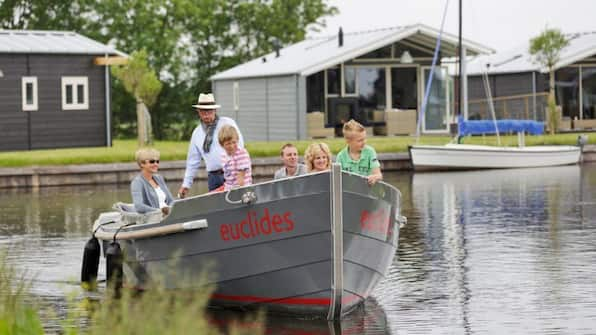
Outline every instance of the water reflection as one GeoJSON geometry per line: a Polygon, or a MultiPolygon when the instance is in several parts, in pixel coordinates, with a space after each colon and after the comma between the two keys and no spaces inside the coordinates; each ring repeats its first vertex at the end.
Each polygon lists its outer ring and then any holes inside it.
{"type": "Polygon", "coordinates": [[[560,333],[562,329],[581,334],[596,327],[596,303],[588,296],[596,290],[596,281],[589,282],[588,273],[594,274],[595,248],[587,247],[595,238],[593,213],[594,209],[594,167],[567,166],[554,168],[420,174],[413,175],[411,188],[413,209],[407,214],[411,220],[401,236],[399,254],[388,280],[399,282],[400,302],[387,301],[389,318],[396,314],[401,316],[390,323],[417,333],[433,332],[459,334],[495,332],[522,333],[560,333]],[[576,327],[572,322],[579,319],[588,320],[589,328],[576,327]],[[569,301],[570,295],[576,298],[573,305],[569,301]],[[577,314],[577,304],[582,306],[577,314]]]}
{"type": "MultiPolygon", "coordinates": [[[[408,217],[408,223],[401,233],[398,253],[384,279],[363,308],[340,322],[328,323],[324,320],[309,320],[268,316],[266,328],[268,334],[471,334],[497,333],[520,334],[593,334],[596,326],[596,198],[596,165],[551,168],[415,174],[403,173],[386,175],[386,179],[402,191],[403,214],[408,217]]],[[[13,189],[0,191],[0,247],[10,247],[9,260],[37,275],[33,285],[33,292],[50,304],[56,304],[58,318],[65,314],[64,293],[77,289],[83,247],[94,219],[117,201],[130,201],[128,185],[53,187],[34,190],[13,189]]],[[[213,315],[215,324],[226,325],[227,313],[213,315]]],[[[46,326],[51,333],[58,321],[47,315],[46,326]]],[[[205,185],[198,183],[193,191],[198,194],[205,191],[205,185]]],[[[99,277],[103,279],[105,267],[102,260],[99,277]]]]}
{"type": "MultiPolygon", "coordinates": [[[[364,305],[357,309],[346,318],[336,321],[328,321],[324,319],[320,319],[298,318],[289,316],[271,315],[267,315],[265,324],[266,334],[287,335],[364,335],[387,335],[392,334],[384,309],[379,304],[375,298],[370,298],[365,301],[364,305]]],[[[231,321],[241,320],[246,317],[244,314],[232,311],[228,311],[216,310],[209,313],[211,323],[218,326],[221,332],[227,332],[227,328],[231,321]]],[[[250,321],[240,322],[240,326],[244,329],[256,328],[256,325],[250,321]]]]}

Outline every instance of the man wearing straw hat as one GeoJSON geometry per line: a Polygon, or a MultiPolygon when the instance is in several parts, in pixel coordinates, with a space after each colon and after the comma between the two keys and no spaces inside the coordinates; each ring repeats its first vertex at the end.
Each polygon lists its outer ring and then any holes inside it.
{"type": "Polygon", "coordinates": [[[201,122],[194,130],[190,142],[187,157],[184,179],[178,193],[178,197],[182,198],[186,197],[191,186],[195,175],[200,165],[201,160],[203,160],[207,171],[209,192],[224,184],[224,178],[221,161],[221,157],[224,151],[218,140],[218,131],[225,125],[230,125],[236,128],[239,135],[238,144],[239,147],[244,147],[243,138],[241,133],[237,125],[233,119],[226,117],[220,117],[216,114],[217,110],[220,106],[216,104],[213,94],[209,93],[200,93],[197,104],[192,106],[197,110],[198,116],[201,122]]]}

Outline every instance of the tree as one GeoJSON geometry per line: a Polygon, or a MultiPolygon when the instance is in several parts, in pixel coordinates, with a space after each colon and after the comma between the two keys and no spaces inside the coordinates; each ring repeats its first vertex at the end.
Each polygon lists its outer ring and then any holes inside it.
{"type": "Polygon", "coordinates": [[[137,127],[137,131],[139,146],[145,145],[151,142],[151,134],[147,131],[146,116],[146,109],[154,104],[162,88],[162,84],[157,77],[155,73],[149,66],[147,60],[147,54],[145,50],[133,52],[127,64],[123,66],[116,66],[112,67],[112,74],[122,82],[126,91],[133,95],[136,101],[137,127]]]}
{"type": "Polygon", "coordinates": [[[555,84],[554,67],[559,60],[561,51],[570,43],[559,29],[549,29],[547,28],[538,36],[530,40],[530,45],[529,52],[533,57],[535,62],[548,69],[549,73],[549,85],[548,108],[549,112],[548,125],[552,135],[558,127],[559,121],[559,117],[556,106],[555,97],[555,84]]]}
{"type": "MultiPolygon", "coordinates": [[[[192,112],[190,106],[199,93],[211,90],[210,77],[214,74],[272,51],[275,40],[281,47],[302,40],[308,30],[315,30],[324,25],[324,16],[337,14],[337,8],[327,5],[326,0],[147,0],[140,1],[119,0],[0,0],[0,24],[3,28],[16,29],[38,29],[71,30],[112,46],[125,53],[146,49],[146,60],[163,84],[163,89],[157,97],[152,112],[152,122],[156,138],[180,139],[189,137],[196,123],[196,113],[192,112]]],[[[120,80],[114,80],[112,94],[112,110],[115,126],[114,136],[121,137],[123,129],[133,129],[135,116],[130,106],[136,103],[125,91],[120,80]]]]}

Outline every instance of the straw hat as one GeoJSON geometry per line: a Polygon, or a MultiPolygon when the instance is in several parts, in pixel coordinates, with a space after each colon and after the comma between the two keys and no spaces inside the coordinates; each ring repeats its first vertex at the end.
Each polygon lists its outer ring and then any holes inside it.
{"type": "Polygon", "coordinates": [[[200,109],[217,109],[221,107],[221,106],[216,104],[215,101],[214,97],[212,93],[200,93],[198,100],[196,105],[192,105],[192,107],[200,109]]]}

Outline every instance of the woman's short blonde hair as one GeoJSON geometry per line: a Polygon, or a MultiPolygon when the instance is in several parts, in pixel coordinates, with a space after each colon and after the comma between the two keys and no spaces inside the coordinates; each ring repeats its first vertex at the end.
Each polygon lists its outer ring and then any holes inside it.
{"type": "Polygon", "coordinates": [[[349,139],[351,139],[355,132],[356,133],[361,133],[366,131],[365,127],[362,124],[352,119],[350,121],[346,122],[343,126],[343,134],[344,138],[349,139]]]}
{"type": "Polygon", "coordinates": [[[239,138],[238,132],[237,132],[236,128],[230,125],[224,125],[219,131],[218,135],[218,139],[219,143],[223,146],[224,143],[233,139],[238,140],[239,138]]]}
{"type": "Polygon", "coordinates": [[[157,161],[160,157],[160,152],[153,148],[144,147],[146,148],[141,148],[136,151],[135,154],[135,159],[138,165],[141,166],[142,162],[153,159],[157,161]]]}
{"type": "Polygon", "coordinates": [[[314,161],[316,156],[322,153],[327,156],[327,164],[326,168],[330,168],[332,159],[330,150],[327,144],[321,142],[319,143],[313,143],[308,146],[305,152],[305,162],[308,173],[309,172],[314,170],[314,161]]]}

